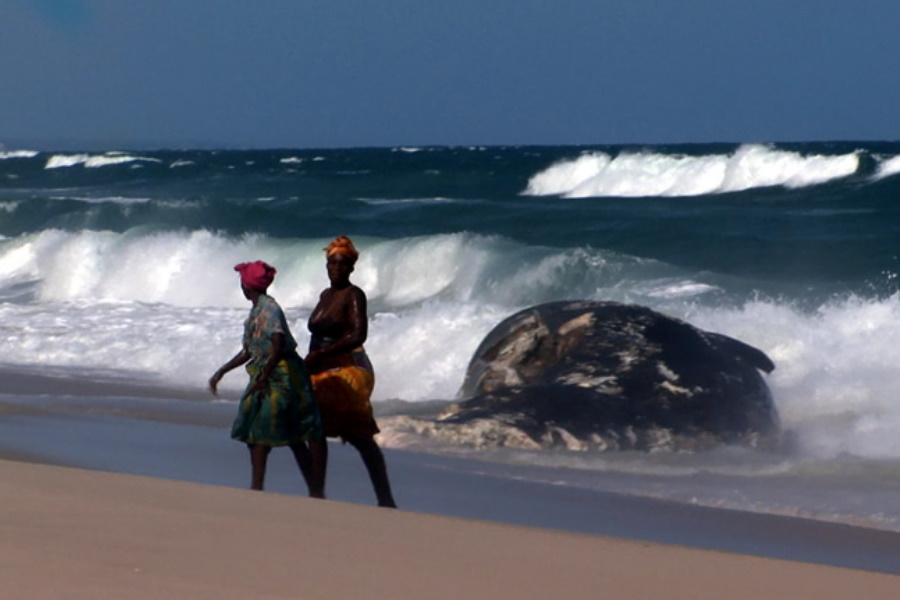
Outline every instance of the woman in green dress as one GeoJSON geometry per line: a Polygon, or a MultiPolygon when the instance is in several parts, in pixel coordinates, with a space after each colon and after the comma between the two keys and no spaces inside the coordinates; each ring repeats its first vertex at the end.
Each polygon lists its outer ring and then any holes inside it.
{"type": "Polygon", "coordinates": [[[289,329],[282,308],[266,292],[277,270],[263,261],[235,265],[240,275],[243,294],[253,305],[244,326],[242,349],[219,369],[208,381],[213,394],[217,394],[217,385],[225,373],[245,364],[250,379],[241,399],[230,437],[246,444],[250,450],[252,473],[251,489],[263,490],[268,455],[273,447],[287,446],[291,449],[312,497],[324,498],[324,478],[325,442],[319,409],[314,399],[306,366],[296,351],[297,344],[289,329]]]}

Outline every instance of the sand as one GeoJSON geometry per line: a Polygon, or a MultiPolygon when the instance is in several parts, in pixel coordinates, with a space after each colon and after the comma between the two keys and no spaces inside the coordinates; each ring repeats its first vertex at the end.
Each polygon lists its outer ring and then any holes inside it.
{"type": "Polygon", "coordinates": [[[246,491],[249,468],[245,448],[227,438],[233,406],[211,403],[203,392],[108,381],[72,379],[0,368],[0,547],[0,598],[46,599],[365,598],[377,599],[584,598],[742,598],[791,599],[896,598],[900,592],[900,534],[800,519],[704,508],[528,481],[471,461],[388,449],[386,455],[401,511],[376,508],[358,456],[345,445],[332,447],[327,502],[308,499],[287,451],[273,452],[265,493],[246,491]]]}
{"type": "Polygon", "coordinates": [[[0,580],[4,598],[85,600],[163,598],[228,600],[242,598],[369,599],[592,598],[640,599],[655,598],[803,599],[896,598],[900,590],[899,576],[587,535],[390,510],[334,501],[320,501],[296,496],[20,462],[0,461],[0,495],[3,499],[0,580]]]}

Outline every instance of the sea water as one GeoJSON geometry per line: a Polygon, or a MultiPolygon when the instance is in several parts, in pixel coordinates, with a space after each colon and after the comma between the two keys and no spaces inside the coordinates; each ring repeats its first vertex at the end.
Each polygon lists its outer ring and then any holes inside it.
{"type": "MultiPolygon", "coordinates": [[[[900,530],[900,299],[897,276],[900,250],[900,142],[653,146],[364,148],[316,150],[171,150],[62,153],[0,147],[0,364],[91,376],[114,376],[202,389],[211,373],[238,350],[247,307],[233,265],[261,258],[279,269],[270,293],[279,301],[301,346],[308,344],[306,321],[326,281],[323,247],[337,234],[351,235],[362,254],[352,279],[369,294],[370,333],[367,348],[378,371],[374,402],[454,400],[473,351],[493,326],[522,308],[546,301],[580,299],[632,302],[742,340],[768,353],[777,369],[767,376],[790,447],[775,455],[733,448],[694,454],[456,451],[512,468],[540,465],[528,477],[711,505],[822,518],[900,530]]],[[[235,372],[221,383],[226,396],[235,397],[246,381],[235,372]]]]}

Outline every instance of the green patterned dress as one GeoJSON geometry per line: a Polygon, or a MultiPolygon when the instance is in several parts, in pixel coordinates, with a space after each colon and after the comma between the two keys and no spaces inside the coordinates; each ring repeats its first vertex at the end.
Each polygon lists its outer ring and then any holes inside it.
{"type": "Polygon", "coordinates": [[[274,299],[264,294],[259,299],[245,322],[243,344],[252,357],[245,367],[251,378],[242,396],[231,434],[232,438],[249,444],[269,446],[281,446],[323,439],[320,413],[312,393],[309,375],[305,365],[296,352],[296,342],[289,329],[282,309],[274,299]],[[270,356],[272,351],[271,336],[276,333],[284,334],[283,358],[273,370],[270,376],[268,389],[262,393],[252,390],[253,383],[270,356]]]}

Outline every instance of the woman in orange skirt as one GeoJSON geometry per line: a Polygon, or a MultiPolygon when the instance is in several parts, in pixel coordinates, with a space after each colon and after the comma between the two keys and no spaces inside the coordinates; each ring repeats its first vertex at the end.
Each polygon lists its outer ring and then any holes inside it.
{"type": "Polygon", "coordinates": [[[383,455],[373,436],[380,432],[374,419],[370,399],[375,381],[374,372],[362,344],[367,340],[367,301],[365,293],[349,281],[359,254],[348,237],[339,236],[326,249],[326,265],[330,286],[321,293],[319,302],[310,317],[308,327],[311,333],[310,348],[306,360],[311,376],[313,392],[320,409],[325,436],[338,437],[358,450],[367,469],[374,488],[379,506],[396,507],[391,488],[383,455]]]}

